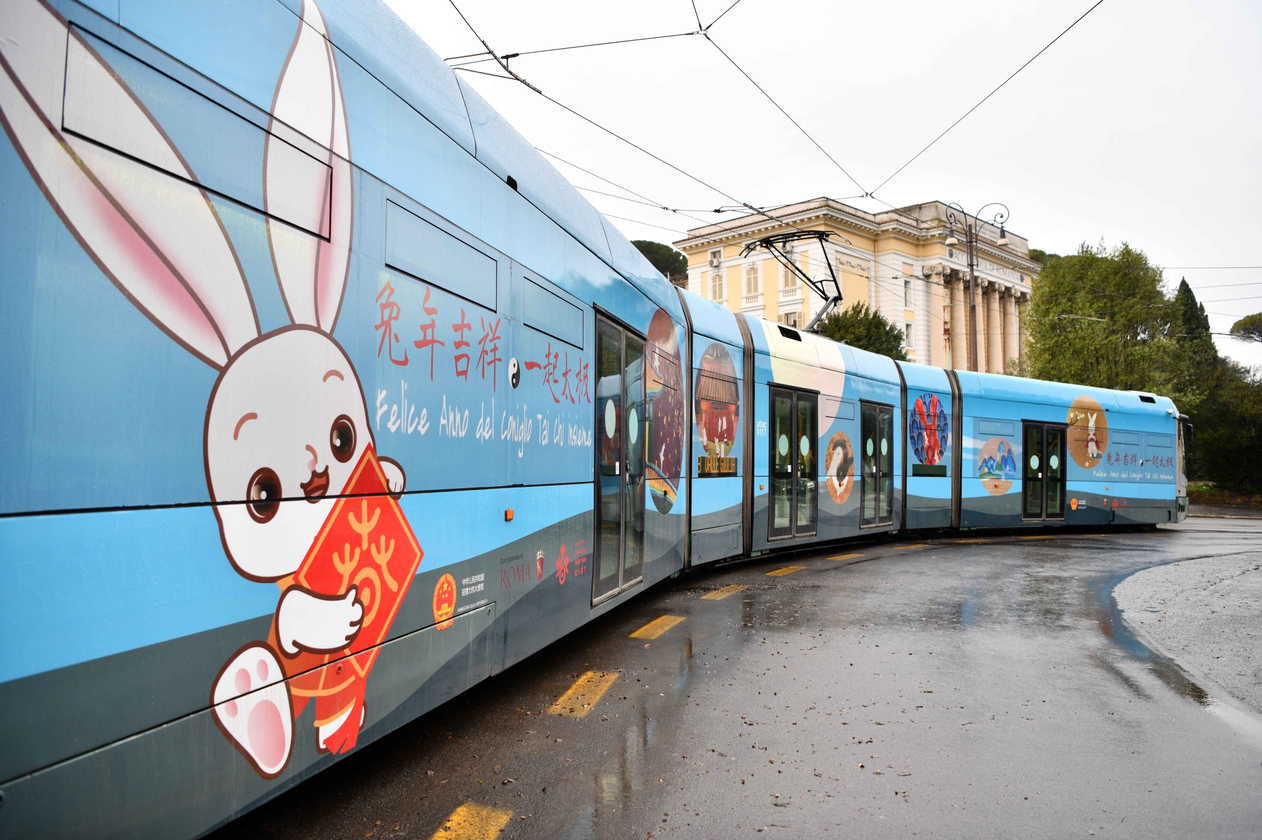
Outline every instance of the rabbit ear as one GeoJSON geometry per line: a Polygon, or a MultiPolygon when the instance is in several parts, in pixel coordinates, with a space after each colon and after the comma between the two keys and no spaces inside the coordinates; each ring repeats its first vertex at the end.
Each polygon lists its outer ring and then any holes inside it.
{"type": "Polygon", "coordinates": [[[242,269],[216,211],[190,169],[150,113],[93,48],[42,0],[7,0],[3,12],[5,35],[0,44],[0,121],[18,153],[52,206],[97,265],[146,316],[197,357],[221,369],[235,351],[260,333],[242,269]],[[187,182],[118,155],[96,144],[59,130],[68,67],[75,94],[105,114],[116,129],[130,137],[149,159],[170,172],[182,173],[187,182]]]}
{"type": "Polygon", "coordinates": [[[274,95],[265,164],[264,189],[267,204],[298,208],[309,230],[320,231],[321,237],[313,237],[269,216],[268,229],[274,265],[291,320],[332,333],[339,313],[347,277],[353,225],[353,189],[347,121],[334,50],[329,42],[323,17],[313,0],[303,0],[302,15],[274,95]],[[286,164],[293,158],[293,147],[307,152],[328,167],[302,168],[298,174],[286,164]]]}

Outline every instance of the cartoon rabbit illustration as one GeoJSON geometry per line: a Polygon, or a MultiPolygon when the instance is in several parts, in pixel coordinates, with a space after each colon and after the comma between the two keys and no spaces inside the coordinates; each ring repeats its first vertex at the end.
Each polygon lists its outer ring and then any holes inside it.
{"type": "Polygon", "coordinates": [[[1104,453],[1098,448],[1098,438],[1096,430],[1096,422],[1097,414],[1093,412],[1088,414],[1087,451],[1088,456],[1093,459],[1098,459],[1102,457],[1104,453]]]}
{"type": "MultiPolygon", "coordinates": [[[[347,122],[338,72],[321,13],[312,0],[304,0],[300,22],[275,92],[263,171],[265,203],[308,208],[308,228],[326,231],[326,240],[267,217],[272,261],[292,324],[262,335],[244,270],[212,202],[164,130],[85,38],[43,0],[6,0],[6,37],[0,43],[0,122],[47,199],[88,254],[131,303],[178,344],[219,371],[206,411],[204,430],[205,474],[226,557],[239,574],[253,581],[282,583],[270,643],[249,643],[230,659],[214,682],[211,697],[217,724],[261,776],[276,777],[287,764],[293,742],[293,722],[307,701],[291,697],[284,662],[300,652],[331,653],[346,649],[364,621],[364,606],[355,587],[334,598],[287,583],[299,566],[356,465],[373,440],[361,384],[349,358],[333,337],[348,273],[353,221],[353,187],[347,122]],[[146,159],[182,179],[138,163],[60,129],[66,67],[75,67],[103,109],[146,159]],[[296,179],[273,149],[288,141],[307,149],[318,143],[323,164],[319,178],[296,179]]],[[[365,715],[361,695],[345,709],[317,710],[318,748],[341,751],[352,748],[365,715]]],[[[380,462],[391,492],[402,493],[406,479],[399,465],[383,457],[380,462]]]]}

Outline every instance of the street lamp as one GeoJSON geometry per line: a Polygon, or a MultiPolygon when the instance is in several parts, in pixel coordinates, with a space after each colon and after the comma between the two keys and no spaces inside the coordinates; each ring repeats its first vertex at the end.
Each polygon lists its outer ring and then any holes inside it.
{"type": "Polygon", "coordinates": [[[970,345],[970,371],[978,371],[977,347],[976,290],[975,268],[976,260],[975,251],[980,225],[987,224],[999,228],[999,237],[996,244],[1002,247],[1009,244],[1004,225],[1010,214],[1006,205],[998,202],[992,202],[985,205],[976,213],[971,216],[957,203],[948,203],[947,218],[949,225],[949,234],[944,243],[947,247],[956,247],[960,243],[955,234],[955,226],[959,225],[965,236],[969,274],[969,323],[970,345]],[[981,219],[982,213],[992,206],[998,208],[988,221],[981,219]]]}

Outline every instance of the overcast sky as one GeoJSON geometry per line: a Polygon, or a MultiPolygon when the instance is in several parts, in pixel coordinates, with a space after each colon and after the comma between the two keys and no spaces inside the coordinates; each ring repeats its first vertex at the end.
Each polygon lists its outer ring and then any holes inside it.
{"type": "MultiPolygon", "coordinates": [[[[1130,243],[1160,266],[1255,266],[1246,270],[1173,268],[1165,274],[1175,284],[1186,275],[1221,333],[1242,315],[1262,310],[1262,72],[1262,2],[1107,0],[939,142],[882,188],[877,186],[1088,9],[1095,0],[1056,3],[942,2],[859,3],[742,0],[709,30],[710,36],[798,121],[861,186],[849,179],[700,35],[519,57],[510,66],[543,92],[742,202],[767,207],[825,195],[870,211],[885,207],[863,191],[898,206],[936,199],[960,203],[970,213],[993,200],[1011,208],[1011,229],[1048,252],[1071,253],[1081,242],[1130,243]]],[[[732,201],[576,118],[518,83],[466,73],[464,77],[534,145],[672,208],[715,209],[732,201]]],[[[690,0],[643,0],[633,3],[456,1],[470,22],[499,54],[619,39],[696,31],[690,0]]],[[[386,0],[444,58],[483,50],[447,0],[386,0]]],[[[585,195],[630,238],[670,242],[700,222],[658,209],[589,192],[585,195]]],[[[1262,364],[1262,346],[1218,336],[1219,351],[1247,364],[1262,364]]],[[[575,186],[621,193],[590,175],[556,163],[575,186]]],[[[718,17],[732,0],[695,0],[703,25],[718,17]]],[[[471,68],[497,72],[489,62],[471,68]]]]}

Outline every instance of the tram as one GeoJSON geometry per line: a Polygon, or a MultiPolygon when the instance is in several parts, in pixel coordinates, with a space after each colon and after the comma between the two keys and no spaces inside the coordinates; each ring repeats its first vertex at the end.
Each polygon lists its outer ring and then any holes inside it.
{"type": "Polygon", "coordinates": [[[7,419],[0,437],[0,635],[0,836],[201,836],[682,570],[760,554],[900,531],[1177,522],[1186,515],[1182,422],[1168,398],[905,364],[729,310],[671,285],[515,131],[384,6],[371,0],[6,0],[0,7],[0,389],[7,419]]]}

